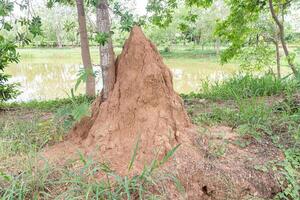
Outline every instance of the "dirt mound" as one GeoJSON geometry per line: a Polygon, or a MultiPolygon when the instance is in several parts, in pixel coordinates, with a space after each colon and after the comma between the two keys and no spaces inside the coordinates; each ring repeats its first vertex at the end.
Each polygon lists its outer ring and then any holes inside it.
{"type": "Polygon", "coordinates": [[[161,156],[179,142],[181,136],[185,129],[191,127],[191,124],[184,108],[182,101],[173,89],[172,76],[170,71],[164,64],[155,46],[145,37],[140,28],[135,27],[131,33],[129,38],[126,42],[124,47],[122,53],[117,60],[117,71],[116,82],[113,89],[107,101],[93,108],[93,124],[90,120],[83,119],[85,126],[80,125],[74,128],[73,139],[79,142],[90,150],[94,150],[97,146],[100,148],[101,156],[105,155],[105,159],[109,160],[116,169],[122,171],[125,166],[122,162],[128,163],[133,148],[138,138],[141,151],[136,161],[142,167],[147,162],[152,160],[157,150],[161,152],[161,156]],[[114,166],[114,160],[117,161],[114,166]],[[85,129],[89,131],[81,131],[85,129]]]}
{"type": "MultiPolygon", "coordinates": [[[[139,27],[134,27],[116,63],[116,82],[112,91],[106,101],[101,103],[100,98],[94,102],[92,110],[92,117],[84,118],[74,127],[66,141],[53,147],[45,152],[46,157],[59,160],[73,154],[79,149],[85,153],[91,155],[97,160],[108,162],[113,170],[125,175],[135,145],[139,140],[139,147],[133,170],[135,174],[141,171],[145,165],[150,163],[157,154],[162,157],[177,144],[181,145],[170,162],[163,169],[176,174],[185,187],[187,199],[240,199],[242,193],[249,193],[269,197],[273,194],[273,189],[263,190],[271,182],[273,188],[274,182],[263,178],[260,184],[256,187],[254,183],[249,180],[234,174],[239,173],[235,170],[230,170],[230,166],[224,162],[214,166],[205,153],[204,143],[199,145],[199,135],[189,119],[181,99],[174,91],[171,72],[164,64],[156,48],[145,36],[139,27]]],[[[180,199],[180,195],[170,189],[170,199],[180,199]]],[[[234,161],[231,156],[229,164],[234,165],[234,161]]]]}

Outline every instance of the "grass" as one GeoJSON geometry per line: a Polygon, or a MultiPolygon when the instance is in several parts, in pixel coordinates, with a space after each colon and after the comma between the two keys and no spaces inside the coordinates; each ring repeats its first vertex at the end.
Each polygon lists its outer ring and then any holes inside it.
{"type": "MultiPolygon", "coordinates": [[[[62,108],[66,106],[70,105],[73,103],[71,98],[61,98],[63,99],[58,99],[43,101],[34,100],[27,102],[16,102],[8,103],[0,102],[0,111],[1,109],[1,108],[6,109],[33,109],[43,111],[47,111],[54,112],[58,110],[56,109],[62,108]]],[[[93,98],[89,98],[83,95],[80,95],[75,97],[75,101],[78,103],[82,103],[86,102],[91,103],[93,100],[93,98]]]]}
{"type": "Polygon", "coordinates": [[[200,93],[192,93],[188,95],[193,97],[200,98],[204,98],[214,100],[225,100],[244,99],[253,97],[268,96],[286,93],[287,92],[291,93],[295,90],[297,86],[297,82],[292,79],[286,79],[284,80],[278,79],[272,74],[267,74],[260,76],[255,75],[251,74],[238,74],[222,81],[212,82],[208,80],[202,82],[202,88],[200,93]]]}

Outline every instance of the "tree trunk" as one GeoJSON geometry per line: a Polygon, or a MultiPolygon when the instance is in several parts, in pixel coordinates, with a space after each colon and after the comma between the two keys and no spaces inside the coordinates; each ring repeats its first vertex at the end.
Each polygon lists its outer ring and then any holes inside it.
{"type": "Polygon", "coordinates": [[[109,35],[108,39],[104,45],[100,45],[100,64],[102,71],[103,84],[102,97],[102,101],[105,101],[108,97],[109,94],[112,90],[114,86],[116,77],[115,62],[115,55],[113,49],[112,41],[110,32],[111,26],[109,13],[109,9],[108,1],[106,0],[100,0],[100,1],[97,6],[97,24],[98,32],[101,33],[105,33],[109,35]]]}
{"type": "Polygon", "coordinates": [[[276,57],[277,71],[277,76],[280,80],[281,76],[281,71],[280,60],[280,56],[279,43],[278,41],[274,41],[276,42],[274,43],[276,48],[276,57]]]}
{"type": "Polygon", "coordinates": [[[57,46],[58,48],[62,48],[63,47],[61,34],[60,33],[59,29],[57,29],[56,34],[57,42],[57,46]]]}
{"type": "Polygon", "coordinates": [[[91,72],[93,72],[89,47],[89,43],[87,33],[86,23],[84,7],[83,0],[76,0],[77,11],[78,15],[79,31],[80,36],[81,48],[81,54],[84,67],[84,68],[89,75],[88,76],[86,84],[86,95],[89,96],[95,96],[95,79],[91,72]]]}
{"type": "Polygon", "coordinates": [[[216,54],[219,55],[220,53],[220,40],[218,37],[216,40],[215,46],[216,44],[216,54]]]}
{"type": "Polygon", "coordinates": [[[297,75],[298,73],[298,72],[293,62],[289,56],[290,56],[288,48],[286,42],[284,38],[284,29],[283,22],[279,22],[281,21],[279,20],[274,9],[273,2],[273,0],[269,0],[269,5],[273,20],[274,20],[278,27],[279,31],[279,35],[280,39],[285,55],[287,58],[288,64],[292,70],[294,75],[297,75]]]}

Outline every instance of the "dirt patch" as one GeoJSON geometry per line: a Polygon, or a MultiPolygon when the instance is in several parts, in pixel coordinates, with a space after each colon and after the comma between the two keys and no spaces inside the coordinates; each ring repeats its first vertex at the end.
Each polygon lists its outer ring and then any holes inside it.
{"type": "Polygon", "coordinates": [[[134,27],[117,61],[116,83],[107,101],[101,103],[99,98],[94,102],[92,117],[83,119],[73,128],[67,140],[46,150],[43,155],[49,159],[61,163],[75,156],[78,150],[87,155],[91,155],[98,161],[109,163],[112,169],[121,174],[126,174],[134,146],[139,140],[139,147],[132,174],[140,173],[145,165],[149,165],[156,155],[161,158],[176,145],[181,144],[170,162],[163,166],[163,170],[176,175],[182,183],[185,189],[185,194],[180,194],[174,190],[174,185],[168,184],[167,190],[171,199],[241,199],[248,194],[268,198],[278,192],[279,188],[273,172],[260,172],[248,166],[256,164],[263,164],[271,158],[282,158],[276,149],[271,151],[277,155],[267,153],[263,155],[260,150],[252,146],[242,149],[233,143],[237,137],[234,132],[226,127],[218,127],[210,130],[210,135],[198,133],[196,128],[192,125],[186,112],[181,98],[174,92],[171,72],[164,64],[156,48],[145,36],[139,27],[134,27]],[[225,149],[219,152],[218,147],[210,147],[211,140],[216,145],[222,145],[222,141],[227,141],[225,149]],[[215,155],[209,155],[214,148],[215,155]]]}

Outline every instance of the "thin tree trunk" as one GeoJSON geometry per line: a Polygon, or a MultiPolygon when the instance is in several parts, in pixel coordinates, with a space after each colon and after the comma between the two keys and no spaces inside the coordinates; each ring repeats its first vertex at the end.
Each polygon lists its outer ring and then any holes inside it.
{"type": "Polygon", "coordinates": [[[218,37],[216,40],[215,46],[216,44],[216,54],[219,55],[220,53],[220,40],[218,37]]]}
{"type": "Polygon", "coordinates": [[[110,32],[111,26],[109,12],[109,8],[108,1],[106,0],[100,0],[100,1],[97,6],[97,24],[98,32],[101,33],[105,33],[109,35],[108,39],[104,45],[100,45],[100,64],[102,71],[103,84],[102,97],[102,101],[105,101],[108,97],[109,94],[112,90],[114,86],[116,77],[115,60],[115,55],[113,49],[112,41],[110,32]]]}
{"type": "Polygon", "coordinates": [[[279,42],[277,41],[274,42],[276,49],[276,57],[277,71],[277,76],[280,80],[281,76],[281,70],[280,59],[280,55],[279,42]]]}
{"type": "Polygon", "coordinates": [[[294,75],[296,75],[298,72],[293,62],[289,56],[289,51],[286,42],[284,38],[284,29],[283,22],[279,22],[281,21],[279,20],[274,9],[273,2],[273,0],[269,0],[269,5],[273,20],[274,20],[278,27],[279,31],[280,40],[286,57],[289,65],[292,70],[294,75]]]}
{"type": "Polygon", "coordinates": [[[86,21],[84,7],[83,0],[76,0],[77,11],[78,15],[79,31],[81,46],[81,54],[84,67],[86,71],[89,75],[87,79],[86,86],[86,95],[89,96],[95,96],[95,80],[94,76],[89,73],[93,72],[89,47],[89,43],[87,34],[86,21]]]}
{"type": "Polygon", "coordinates": [[[63,47],[62,40],[61,36],[60,31],[59,32],[57,28],[56,34],[57,42],[57,46],[58,48],[62,48],[63,47]]]}

